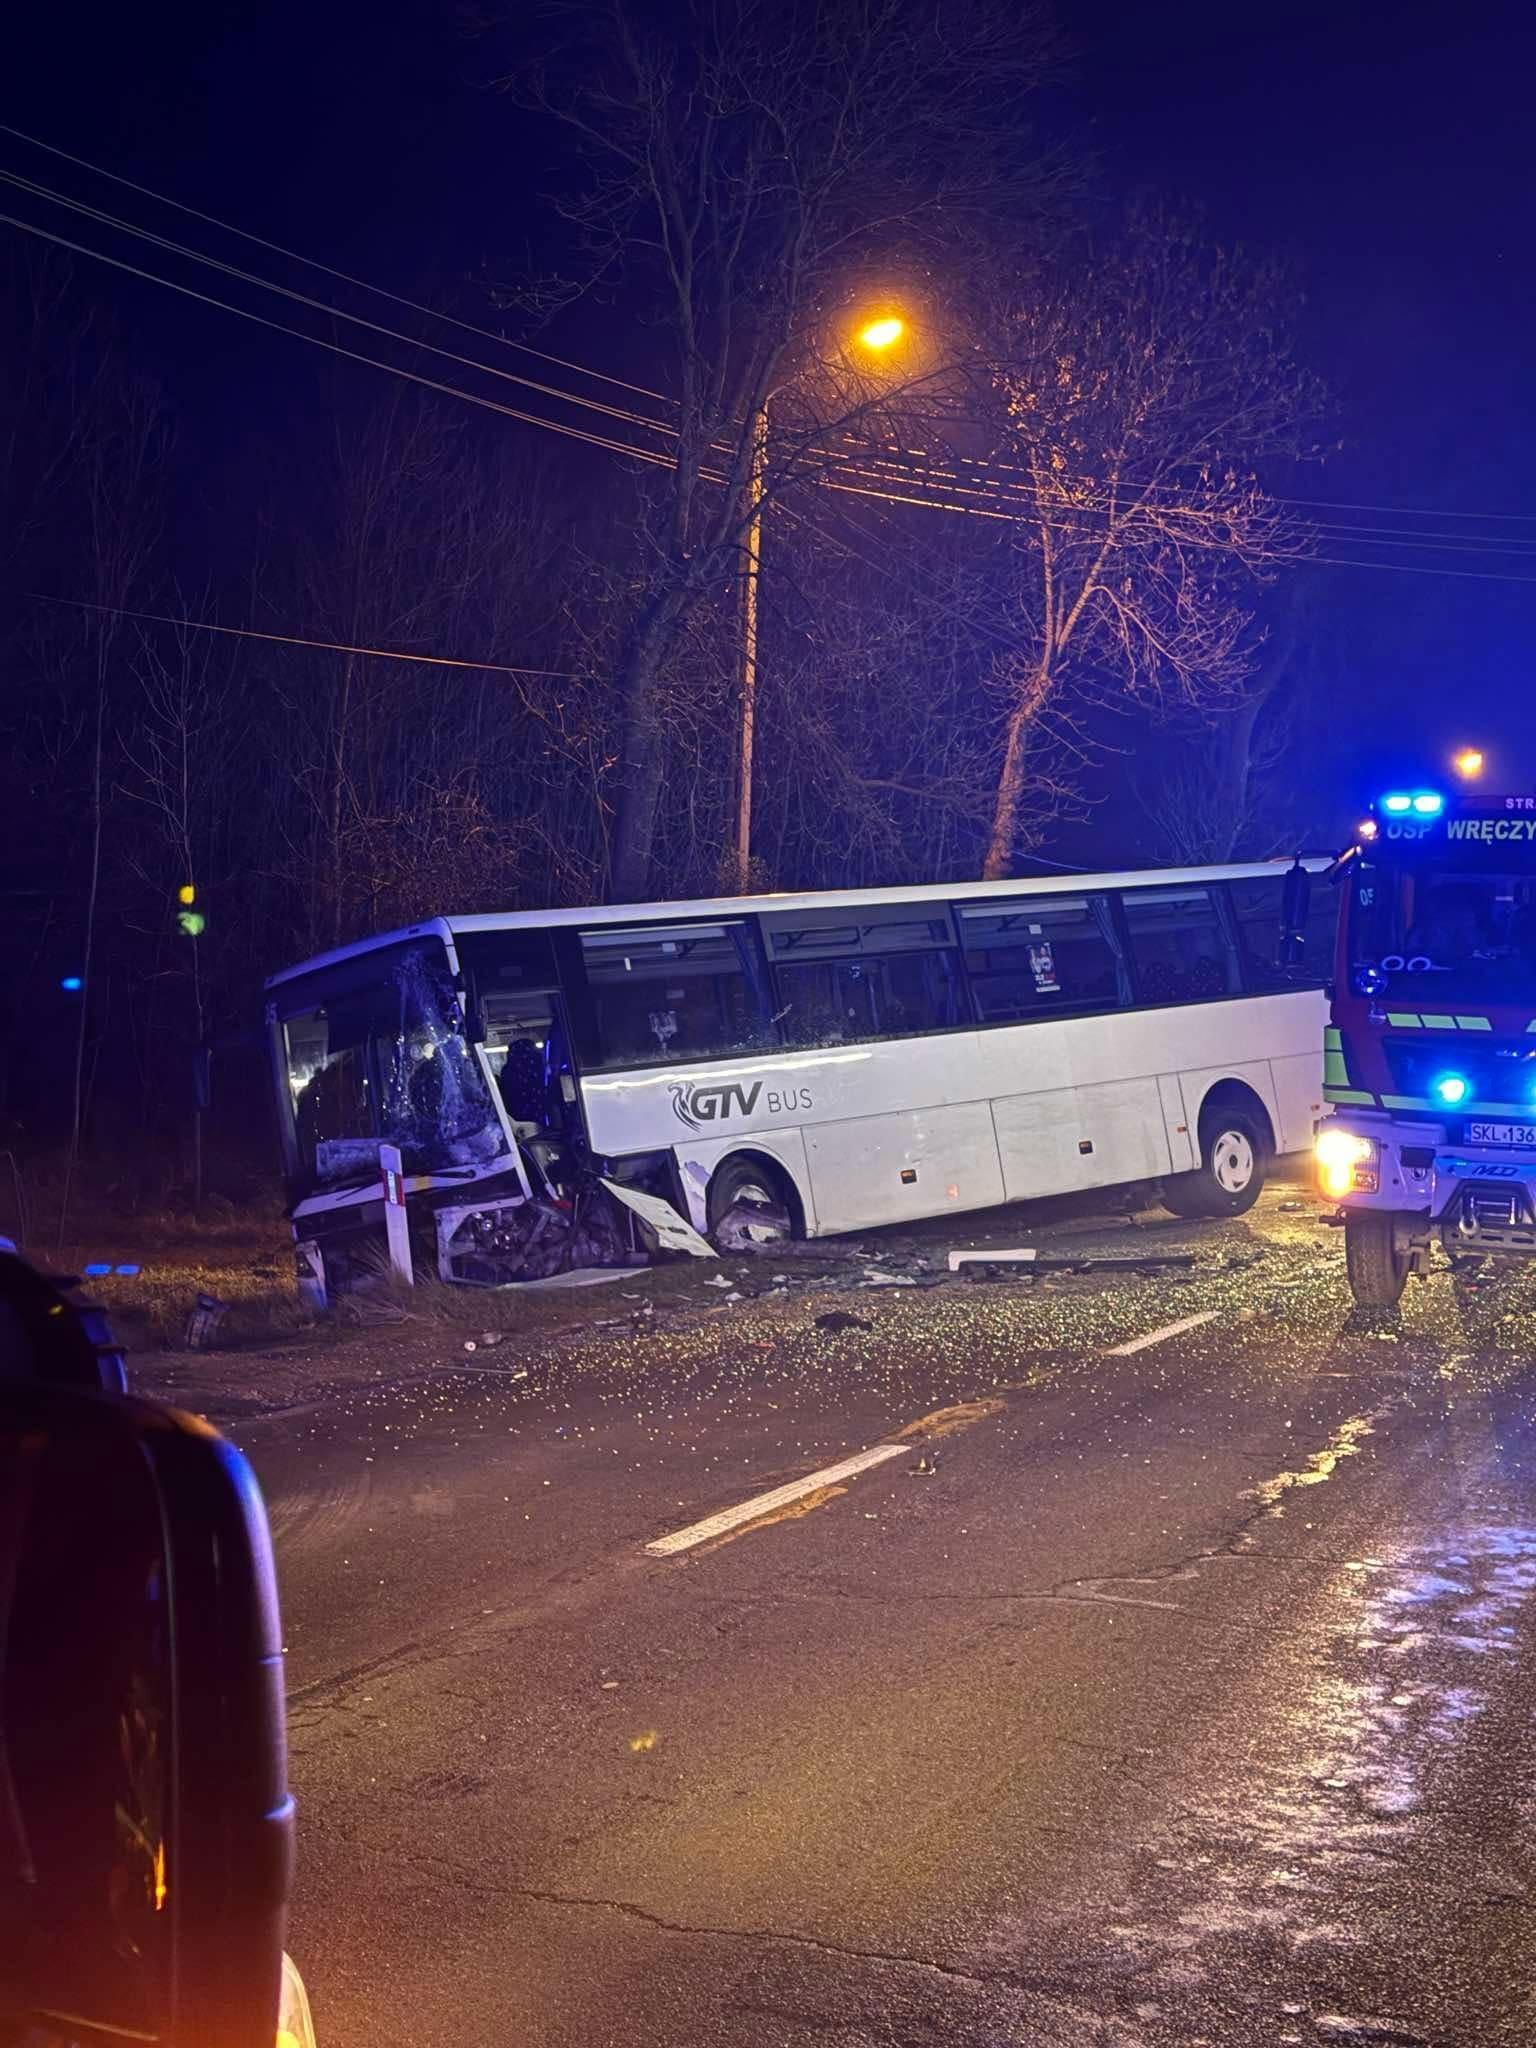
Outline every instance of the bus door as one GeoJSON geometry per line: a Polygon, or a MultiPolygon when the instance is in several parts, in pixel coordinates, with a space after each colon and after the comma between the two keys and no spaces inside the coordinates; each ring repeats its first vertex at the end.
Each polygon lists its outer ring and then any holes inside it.
{"type": "Polygon", "coordinates": [[[510,931],[456,934],[456,947],[471,990],[473,1030],[511,1130],[520,1145],[546,1160],[551,1152],[577,1145],[583,1138],[568,1008],[558,975],[549,932],[510,931]]]}

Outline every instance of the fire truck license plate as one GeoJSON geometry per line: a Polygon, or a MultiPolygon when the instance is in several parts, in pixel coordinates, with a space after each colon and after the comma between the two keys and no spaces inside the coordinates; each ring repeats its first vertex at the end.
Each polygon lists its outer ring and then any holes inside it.
{"type": "Polygon", "coordinates": [[[1466,1142],[1472,1144],[1527,1149],[1536,1149],[1536,1124],[1520,1124],[1501,1122],[1469,1122],[1465,1128],[1466,1142]]]}

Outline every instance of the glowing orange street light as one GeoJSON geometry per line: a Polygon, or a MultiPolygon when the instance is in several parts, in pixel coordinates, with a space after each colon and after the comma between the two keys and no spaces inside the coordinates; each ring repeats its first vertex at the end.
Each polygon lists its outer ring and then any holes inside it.
{"type": "Polygon", "coordinates": [[[1476,779],[1482,774],[1485,763],[1482,750],[1469,747],[1461,750],[1455,755],[1453,764],[1457,773],[1466,780],[1476,779]]]}
{"type": "Polygon", "coordinates": [[[859,332],[858,339],[863,346],[875,351],[882,351],[892,346],[900,340],[905,332],[905,323],[901,318],[894,316],[883,316],[869,323],[859,332]]]}

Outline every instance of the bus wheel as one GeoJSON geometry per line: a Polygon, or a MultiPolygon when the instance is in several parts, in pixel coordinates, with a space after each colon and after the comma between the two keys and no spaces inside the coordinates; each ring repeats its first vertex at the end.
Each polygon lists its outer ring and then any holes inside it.
{"type": "Polygon", "coordinates": [[[1200,1126],[1201,1166],[1191,1173],[1181,1175],[1164,1185],[1162,1203],[1175,1215],[1186,1217],[1233,1217],[1252,1209],[1265,1183],[1268,1143],[1256,1120],[1244,1109],[1218,1106],[1205,1113],[1200,1126]]]}
{"type": "Polygon", "coordinates": [[[794,1236],[794,1212],[778,1172],[754,1157],[737,1155],[724,1161],[711,1176],[707,1196],[708,1233],[720,1249],[742,1250],[743,1242],[721,1244],[722,1229],[728,1239],[739,1229],[741,1238],[759,1244],[794,1236]]]}
{"type": "Polygon", "coordinates": [[[1391,1308],[1401,1299],[1410,1269],[1411,1253],[1398,1247],[1393,1213],[1384,1211],[1359,1210],[1346,1212],[1344,1226],[1347,1274],[1353,1298],[1362,1308],[1391,1308]]]}

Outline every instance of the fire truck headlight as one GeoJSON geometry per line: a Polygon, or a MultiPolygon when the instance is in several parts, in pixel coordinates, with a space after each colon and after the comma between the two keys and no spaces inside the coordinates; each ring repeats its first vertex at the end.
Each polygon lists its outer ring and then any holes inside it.
{"type": "Polygon", "coordinates": [[[1366,1192],[1375,1188],[1376,1182],[1375,1160],[1377,1148],[1372,1140],[1329,1123],[1317,1134],[1314,1150],[1322,1191],[1329,1196],[1341,1197],[1362,1186],[1366,1192]]]}
{"type": "Polygon", "coordinates": [[[1465,1101],[1470,1091],[1470,1084],[1464,1076],[1454,1073],[1447,1073],[1436,1078],[1432,1085],[1432,1091],[1438,1101],[1447,1107],[1455,1107],[1465,1101]]]}

